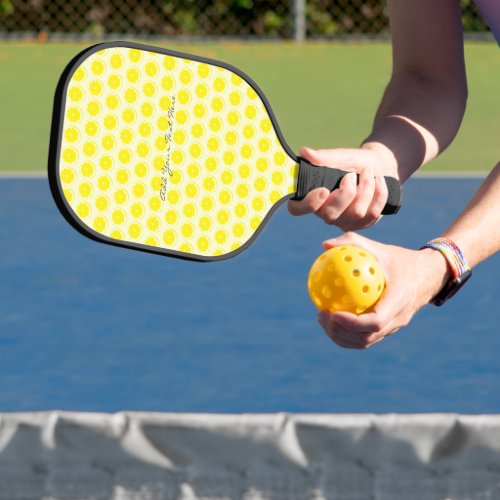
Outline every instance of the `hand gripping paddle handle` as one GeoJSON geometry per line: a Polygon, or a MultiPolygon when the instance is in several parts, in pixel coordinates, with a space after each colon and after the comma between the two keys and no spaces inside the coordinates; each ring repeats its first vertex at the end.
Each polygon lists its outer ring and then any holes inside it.
{"type": "MultiPolygon", "coordinates": [[[[321,187],[325,187],[331,191],[338,188],[343,177],[350,172],[324,166],[315,166],[303,158],[298,157],[299,169],[297,191],[294,200],[302,200],[311,190],[321,187]]],[[[396,178],[384,176],[388,190],[388,197],[387,202],[382,212],[383,215],[395,214],[399,209],[401,205],[402,189],[400,183],[396,178]]],[[[357,175],[357,182],[359,182],[359,175],[357,175]]]]}

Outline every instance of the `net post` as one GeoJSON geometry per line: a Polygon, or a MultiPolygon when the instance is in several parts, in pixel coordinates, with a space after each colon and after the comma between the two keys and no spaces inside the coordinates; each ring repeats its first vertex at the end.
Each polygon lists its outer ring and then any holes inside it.
{"type": "Polygon", "coordinates": [[[293,4],[292,8],[293,16],[294,36],[294,40],[299,43],[303,42],[306,37],[306,0],[292,0],[293,4]]]}

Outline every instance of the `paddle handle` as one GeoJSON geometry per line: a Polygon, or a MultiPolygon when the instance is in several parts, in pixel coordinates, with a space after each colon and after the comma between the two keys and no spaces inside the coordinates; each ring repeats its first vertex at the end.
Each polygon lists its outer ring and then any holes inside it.
{"type": "MultiPolygon", "coordinates": [[[[294,200],[301,200],[311,191],[320,187],[325,187],[331,191],[338,188],[342,179],[346,174],[351,173],[339,169],[323,166],[315,166],[303,158],[298,157],[299,169],[297,191],[294,200]]],[[[388,190],[388,197],[387,202],[382,212],[383,215],[395,214],[401,206],[402,190],[400,183],[395,177],[384,176],[388,190]]],[[[359,175],[357,175],[357,182],[359,182],[359,175]]]]}

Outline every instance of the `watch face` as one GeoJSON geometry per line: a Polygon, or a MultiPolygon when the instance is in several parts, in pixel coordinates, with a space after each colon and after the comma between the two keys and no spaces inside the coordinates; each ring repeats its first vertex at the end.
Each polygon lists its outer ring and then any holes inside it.
{"type": "Polygon", "coordinates": [[[460,276],[449,281],[444,287],[441,291],[432,301],[433,304],[440,306],[445,302],[456,294],[460,289],[468,280],[472,274],[472,270],[468,269],[465,273],[460,276]]]}

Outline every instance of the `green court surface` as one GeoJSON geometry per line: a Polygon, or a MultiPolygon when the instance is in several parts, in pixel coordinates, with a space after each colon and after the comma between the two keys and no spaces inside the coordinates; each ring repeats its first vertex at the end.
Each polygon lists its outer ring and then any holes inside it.
{"type": "MultiPolygon", "coordinates": [[[[260,86],[270,101],[286,140],[296,152],[301,145],[315,147],[356,147],[370,131],[372,118],[391,71],[390,43],[380,42],[307,43],[303,45],[279,42],[243,43],[199,43],[194,44],[166,43],[160,44],[173,49],[222,60],[237,66],[251,76],[260,86]]],[[[0,171],[44,171],[46,164],[53,94],[59,76],[68,60],[92,42],[84,43],[0,43],[1,133],[0,171]]],[[[488,171],[498,160],[498,146],[493,137],[500,127],[497,84],[500,79],[500,61],[495,43],[470,42],[465,45],[469,83],[469,100],[467,112],[460,132],[452,146],[440,157],[424,168],[441,171],[488,171]]]]}

